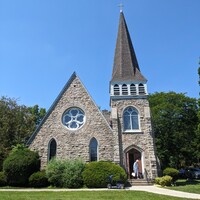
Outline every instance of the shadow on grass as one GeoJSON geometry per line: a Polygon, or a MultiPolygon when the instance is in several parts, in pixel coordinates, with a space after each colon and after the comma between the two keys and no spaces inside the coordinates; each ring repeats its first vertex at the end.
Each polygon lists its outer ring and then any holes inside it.
{"type": "Polygon", "coordinates": [[[179,180],[176,182],[176,186],[180,186],[193,185],[198,185],[199,184],[200,186],[200,180],[188,179],[184,179],[186,180],[179,180]]]}

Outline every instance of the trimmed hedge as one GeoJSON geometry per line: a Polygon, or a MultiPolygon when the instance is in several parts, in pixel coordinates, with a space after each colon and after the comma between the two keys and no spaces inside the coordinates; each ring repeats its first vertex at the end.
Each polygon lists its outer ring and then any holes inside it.
{"type": "Polygon", "coordinates": [[[38,153],[34,152],[22,145],[17,145],[17,146],[13,148],[8,157],[4,160],[3,165],[3,170],[7,180],[8,185],[15,186],[28,186],[28,180],[31,174],[32,174],[40,169],[40,162],[38,153]]]}
{"type": "Polygon", "coordinates": [[[177,169],[173,168],[167,168],[163,170],[163,175],[167,175],[172,177],[172,183],[175,183],[178,179],[179,175],[179,171],[177,169]]]}
{"type": "Polygon", "coordinates": [[[93,162],[86,164],[85,170],[83,172],[83,177],[84,183],[87,187],[92,188],[102,188],[107,187],[107,185],[109,182],[109,176],[113,175],[113,177],[112,179],[114,184],[118,181],[125,183],[127,179],[127,177],[126,173],[124,169],[118,165],[111,162],[104,161],[100,161],[98,162],[93,162]]]}
{"type": "Polygon", "coordinates": [[[167,175],[162,177],[158,177],[155,179],[155,183],[162,186],[162,187],[167,186],[171,186],[172,184],[172,177],[167,175]]]}
{"type": "Polygon", "coordinates": [[[43,170],[44,171],[39,171],[32,174],[29,178],[29,186],[36,188],[40,188],[49,186],[51,184],[47,181],[49,180],[47,179],[45,171],[43,170]]]}
{"type": "Polygon", "coordinates": [[[48,164],[46,170],[46,174],[50,183],[54,186],[58,187],[71,188],[79,188],[83,186],[82,172],[83,172],[85,165],[82,160],[64,160],[52,159],[48,164]]]}

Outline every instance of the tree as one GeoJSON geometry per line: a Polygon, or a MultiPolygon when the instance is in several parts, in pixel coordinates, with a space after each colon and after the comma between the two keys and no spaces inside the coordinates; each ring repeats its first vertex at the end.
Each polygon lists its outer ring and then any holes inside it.
{"type": "Polygon", "coordinates": [[[2,165],[3,161],[7,156],[13,145],[20,144],[25,144],[25,143],[28,137],[29,138],[36,127],[44,116],[46,112],[45,108],[41,108],[40,109],[38,105],[36,105],[32,107],[28,107],[23,105],[18,105],[17,100],[15,99],[10,98],[6,97],[1,97],[0,102],[0,156],[0,172],[2,169],[2,165]]]}
{"type": "Polygon", "coordinates": [[[154,129],[156,146],[159,159],[160,159],[162,168],[171,167],[178,168],[190,165],[198,162],[196,149],[198,142],[196,135],[196,130],[198,121],[197,112],[197,102],[195,98],[191,98],[186,96],[182,93],[178,94],[174,92],[170,92],[166,93],[162,92],[160,93],[156,93],[149,96],[149,100],[152,114],[152,121],[154,129]]]}
{"type": "MultiPolygon", "coordinates": [[[[197,140],[200,141],[200,98],[198,98],[198,125],[196,135],[197,133],[197,140]]],[[[198,165],[200,165],[200,143],[198,143],[198,145],[196,149],[198,162],[198,165]]],[[[199,78],[198,83],[200,87],[200,61],[199,59],[199,63],[198,74],[199,78]]],[[[200,93],[199,94],[200,96],[200,93]]]]}

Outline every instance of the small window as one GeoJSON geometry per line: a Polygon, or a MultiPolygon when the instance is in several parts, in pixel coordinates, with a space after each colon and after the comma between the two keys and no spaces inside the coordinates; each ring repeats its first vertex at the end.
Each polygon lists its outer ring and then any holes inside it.
{"type": "Polygon", "coordinates": [[[131,84],[130,87],[130,91],[131,95],[136,95],[137,91],[136,93],[136,86],[133,84],[131,84]]]}
{"type": "Polygon", "coordinates": [[[122,87],[122,95],[128,95],[128,89],[126,84],[123,84],[122,87]]]}
{"type": "Polygon", "coordinates": [[[138,130],[139,128],[139,118],[137,109],[136,109],[133,107],[128,107],[124,110],[123,117],[124,127],[124,131],[138,130]]]}
{"type": "Polygon", "coordinates": [[[57,145],[56,141],[54,140],[56,139],[52,139],[49,143],[48,150],[49,155],[48,156],[48,160],[50,160],[54,157],[56,157],[57,145]]]}
{"type": "Polygon", "coordinates": [[[119,86],[120,85],[116,84],[114,86],[114,95],[120,95],[120,91],[119,86]]]}
{"type": "Polygon", "coordinates": [[[97,161],[98,159],[98,143],[96,139],[94,138],[92,138],[90,142],[89,148],[90,150],[90,161],[97,161]]]}
{"type": "Polygon", "coordinates": [[[140,83],[139,86],[139,95],[145,94],[145,89],[144,85],[140,83]]]}

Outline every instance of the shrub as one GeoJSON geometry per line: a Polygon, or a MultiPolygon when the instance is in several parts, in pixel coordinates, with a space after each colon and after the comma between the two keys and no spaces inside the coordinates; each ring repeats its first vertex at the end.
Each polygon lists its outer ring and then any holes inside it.
{"type": "Polygon", "coordinates": [[[163,186],[161,187],[167,186],[171,186],[172,182],[172,177],[167,175],[162,177],[161,178],[159,181],[159,185],[163,186]]]}
{"type": "Polygon", "coordinates": [[[96,188],[100,188],[107,187],[107,185],[109,181],[108,177],[111,175],[113,175],[113,182],[115,182],[115,183],[120,180],[121,182],[125,183],[127,179],[127,174],[126,176],[125,170],[118,165],[111,162],[100,161],[98,162],[92,162],[87,164],[83,173],[83,177],[84,183],[87,187],[92,188],[90,187],[96,188]]]}
{"type": "Polygon", "coordinates": [[[4,172],[0,172],[0,187],[5,186],[7,185],[5,173],[4,175],[4,172]]]}
{"type": "Polygon", "coordinates": [[[163,175],[167,175],[172,177],[172,183],[174,183],[178,180],[179,172],[177,169],[173,168],[166,168],[165,170],[164,168],[163,175]]]}
{"type": "Polygon", "coordinates": [[[78,188],[83,186],[82,172],[84,168],[85,164],[80,160],[62,160],[52,159],[47,166],[46,170],[46,174],[50,183],[54,186],[58,187],[73,188],[78,188]]]}
{"type": "Polygon", "coordinates": [[[37,171],[39,171],[40,165],[39,157],[38,153],[34,152],[22,145],[17,145],[17,146],[13,148],[8,157],[4,160],[3,165],[3,170],[7,179],[7,181],[8,185],[17,186],[27,186],[28,184],[28,179],[31,174],[37,171]]]}
{"type": "Polygon", "coordinates": [[[160,177],[156,177],[155,180],[155,184],[156,184],[160,185],[164,187],[165,186],[171,186],[172,182],[172,177],[165,175],[167,176],[160,177]]]}
{"type": "Polygon", "coordinates": [[[44,170],[43,171],[39,171],[32,174],[29,178],[29,186],[37,188],[46,187],[50,185],[46,176],[46,174],[44,170]]]}
{"type": "Polygon", "coordinates": [[[155,184],[161,185],[160,184],[160,182],[162,177],[156,177],[155,180],[155,184]]]}

